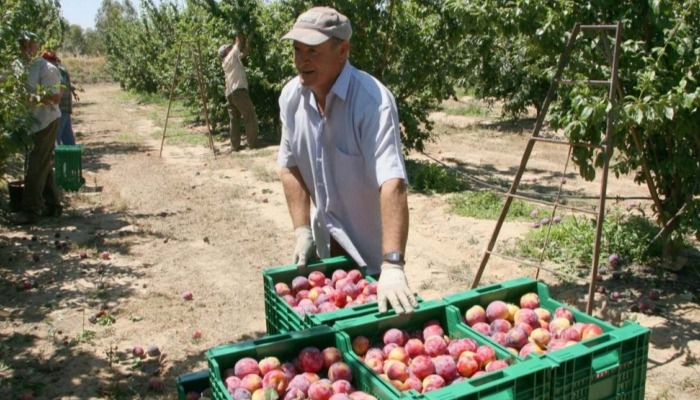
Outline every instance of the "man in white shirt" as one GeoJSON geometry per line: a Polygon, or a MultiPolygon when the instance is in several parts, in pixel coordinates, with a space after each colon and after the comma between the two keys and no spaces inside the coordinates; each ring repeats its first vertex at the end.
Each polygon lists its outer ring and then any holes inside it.
{"type": "Polygon", "coordinates": [[[33,109],[33,123],[28,131],[33,145],[28,155],[24,189],[20,211],[12,216],[12,220],[18,224],[29,224],[38,222],[41,215],[56,216],[60,215],[62,210],[60,199],[60,193],[55,183],[53,171],[53,153],[59,118],[61,114],[58,106],[62,93],[60,75],[59,70],[42,57],[36,57],[39,46],[36,36],[30,33],[24,33],[20,38],[20,47],[25,63],[30,63],[27,73],[27,89],[30,96],[29,102],[33,109]]]}
{"type": "Polygon", "coordinates": [[[229,132],[233,151],[239,151],[241,146],[240,141],[241,137],[240,128],[241,116],[245,124],[245,129],[248,146],[250,149],[255,148],[257,144],[258,126],[258,122],[254,106],[249,95],[248,88],[248,83],[245,69],[241,61],[247,54],[247,48],[245,39],[240,33],[236,33],[235,45],[225,44],[219,47],[218,54],[222,61],[222,66],[225,76],[225,93],[229,106],[230,125],[229,132]]]}
{"type": "Polygon", "coordinates": [[[293,27],[282,39],[294,40],[294,61],[299,74],[283,88],[279,101],[283,133],[278,158],[280,174],[297,240],[294,252],[294,260],[301,269],[312,258],[346,254],[362,266],[366,266],[370,274],[380,273],[377,296],[380,311],[385,311],[389,303],[397,313],[412,311],[418,304],[408,286],[404,270],[404,255],[408,233],[407,178],[400,142],[400,125],[394,97],[377,79],[355,68],[348,62],[351,27],[348,18],[329,7],[315,7],[300,15],[293,27]],[[311,202],[316,210],[311,221],[311,202]]]}

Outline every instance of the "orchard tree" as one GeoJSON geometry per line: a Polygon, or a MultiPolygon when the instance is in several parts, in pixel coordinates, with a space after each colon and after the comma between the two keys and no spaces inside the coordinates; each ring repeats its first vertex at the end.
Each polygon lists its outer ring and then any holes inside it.
{"type": "Polygon", "coordinates": [[[106,38],[108,62],[115,77],[127,89],[164,92],[169,85],[163,81],[170,79],[178,45],[183,45],[183,78],[178,84],[178,94],[201,113],[201,101],[198,96],[195,65],[188,49],[198,45],[202,55],[202,67],[213,125],[227,124],[226,103],[223,93],[223,75],[216,51],[219,45],[233,41],[233,31],[239,31],[249,38],[250,54],[245,62],[252,96],[260,122],[262,135],[279,140],[279,130],[277,98],[284,84],[295,75],[290,44],[280,40],[300,13],[315,5],[327,5],[335,7],[351,19],[354,31],[350,59],[356,66],[374,75],[388,86],[395,95],[403,128],[402,135],[407,149],[421,149],[430,137],[432,124],[427,115],[444,99],[452,95],[457,71],[451,49],[460,41],[461,21],[453,18],[443,5],[444,1],[388,1],[366,0],[321,1],[287,0],[271,2],[256,0],[189,0],[179,14],[175,33],[161,37],[157,25],[170,34],[166,27],[158,21],[167,2],[156,7],[148,1],[141,1],[142,18],[132,17],[128,1],[103,0],[103,8],[98,19],[114,22],[112,27],[102,28],[108,24],[99,24],[106,38]],[[162,80],[149,72],[137,72],[136,65],[148,71],[152,61],[159,58],[150,52],[149,48],[158,48],[172,63],[161,65],[172,69],[162,80]],[[167,40],[177,36],[177,44],[167,40]]]}
{"type": "MultiPolygon", "coordinates": [[[[448,0],[445,5],[467,28],[462,46],[455,48],[455,58],[463,60],[463,83],[473,88],[479,97],[504,101],[506,111],[516,115],[530,106],[539,107],[544,98],[569,32],[576,22],[595,24],[623,23],[623,41],[618,73],[623,97],[614,112],[616,120],[614,139],[615,156],[611,162],[612,171],[617,174],[634,172],[636,181],[647,186],[654,201],[654,209],[660,224],[671,223],[667,232],[698,234],[700,227],[700,188],[696,176],[700,168],[699,101],[697,76],[700,63],[700,1],[679,2],[664,0],[649,1],[613,0],[536,2],[528,0],[516,0],[505,3],[497,0],[470,1],[448,0]]],[[[552,128],[559,129],[573,141],[601,143],[608,104],[603,91],[579,86],[560,88],[558,102],[553,105],[548,119],[552,128]]],[[[588,47],[578,47],[571,60],[570,78],[606,79],[611,75],[605,59],[597,58],[599,39],[593,38],[588,47]]],[[[603,154],[577,146],[572,157],[583,177],[591,181],[595,176],[595,167],[603,165],[603,154]]]]}
{"type": "Polygon", "coordinates": [[[85,40],[83,30],[81,26],[76,24],[70,24],[64,20],[63,25],[67,28],[63,33],[63,40],[62,49],[64,52],[68,52],[75,56],[80,54],[84,54],[85,50],[85,40]]]}
{"type": "Polygon", "coordinates": [[[104,48],[104,44],[100,35],[95,29],[87,28],[84,32],[84,43],[83,54],[90,56],[96,56],[103,55],[105,50],[104,48]]]}
{"type": "Polygon", "coordinates": [[[21,31],[30,31],[37,34],[45,47],[55,47],[60,43],[62,29],[58,2],[51,0],[3,0],[2,12],[3,20],[0,24],[0,176],[7,171],[7,161],[27,140],[27,132],[30,122],[31,114],[27,103],[28,95],[25,84],[26,77],[20,62],[20,52],[18,40],[21,31]]]}

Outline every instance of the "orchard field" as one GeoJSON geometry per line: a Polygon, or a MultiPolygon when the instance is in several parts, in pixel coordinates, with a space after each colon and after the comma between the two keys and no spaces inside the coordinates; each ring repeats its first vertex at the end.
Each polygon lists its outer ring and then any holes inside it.
{"type": "MultiPolygon", "coordinates": [[[[30,228],[0,228],[1,283],[0,348],[0,397],[12,398],[27,391],[42,399],[170,399],[175,398],[175,379],[178,375],[207,367],[203,352],[212,346],[259,337],[266,333],[261,272],[265,267],[288,264],[293,235],[275,165],[276,143],[267,143],[262,149],[232,153],[225,138],[216,135],[217,157],[207,148],[204,129],[183,124],[178,109],[161,159],[158,155],[164,112],[163,104],[144,103],[113,84],[87,84],[74,114],[79,142],[85,145],[83,160],[86,185],[80,192],[67,194],[69,205],[65,217],[30,228]],[[131,347],[157,345],[163,354],[158,358],[137,359],[130,354],[131,347]],[[162,377],[165,387],[163,393],[147,389],[150,376],[162,377]],[[55,241],[68,243],[66,250],[56,250],[55,241]],[[181,298],[185,290],[193,293],[191,302],[181,298]],[[26,277],[33,285],[25,290],[21,284],[26,277]],[[101,314],[92,324],[89,318],[101,314]]],[[[697,260],[690,255],[686,266],[676,273],[657,265],[622,264],[625,279],[615,280],[608,273],[601,283],[608,293],[596,295],[596,315],[617,324],[628,318],[652,329],[647,378],[647,399],[696,399],[700,394],[697,359],[700,355],[700,317],[697,260]],[[630,310],[653,286],[662,294],[650,315],[630,310]],[[609,298],[614,290],[622,295],[616,302],[609,298]]],[[[467,289],[495,221],[460,216],[451,211],[450,198],[457,193],[428,194],[415,191],[410,194],[411,220],[408,273],[412,288],[427,300],[467,289]]],[[[432,114],[439,136],[422,154],[410,154],[409,160],[423,160],[428,155],[487,182],[507,182],[519,160],[527,135],[508,125],[494,123],[493,111],[465,96],[459,101],[445,102],[444,111],[432,114]]],[[[555,187],[563,159],[552,149],[544,148],[537,153],[526,182],[550,191],[555,187]]],[[[483,283],[498,282],[519,276],[532,276],[533,271],[494,257],[488,264],[483,283]]],[[[585,285],[544,276],[557,298],[584,308],[585,285]]],[[[533,230],[531,220],[508,222],[500,238],[504,244],[533,230]]],[[[623,196],[645,195],[627,176],[610,182],[610,194],[623,196]]],[[[596,186],[570,175],[566,187],[571,193],[596,195],[596,186]]],[[[609,203],[626,210],[630,202],[609,203]]]]}

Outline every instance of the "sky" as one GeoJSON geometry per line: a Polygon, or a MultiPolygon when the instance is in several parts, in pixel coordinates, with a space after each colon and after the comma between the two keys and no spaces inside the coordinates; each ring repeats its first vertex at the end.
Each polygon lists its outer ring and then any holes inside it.
{"type": "MultiPolygon", "coordinates": [[[[61,6],[63,17],[67,19],[70,23],[79,25],[84,29],[95,27],[95,17],[102,2],[102,0],[59,0],[61,6]]],[[[131,1],[138,9],[139,1],[131,1]]],[[[155,0],[154,3],[159,4],[161,0],[155,0]]]]}
{"type": "Polygon", "coordinates": [[[60,0],[61,8],[64,19],[65,18],[72,24],[80,25],[83,29],[94,28],[95,24],[95,17],[101,3],[101,0],[60,0]]]}

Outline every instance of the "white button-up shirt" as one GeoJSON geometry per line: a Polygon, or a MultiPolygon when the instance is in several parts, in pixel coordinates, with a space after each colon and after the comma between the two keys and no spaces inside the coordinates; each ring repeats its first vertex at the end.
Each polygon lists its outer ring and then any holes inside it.
{"type": "Polygon", "coordinates": [[[319,112],[315,97],[310,89],[301,85],[298,76],[287,83],[283,89],[279,101],[283,132],[277,163],[283,167],[297,167],[310,193],[316,210],[313,216],[314,234],[320,256],[328,257],[331,235],[359,265],[368,267],[369,273],[378,273],[382,262],[382,226],[380,208],[380,187],[388,179],[399,178],[408,181],[401,148],[399,118],[394,98],[388,89],[372,76],[355,68],[348,61],[326,97],[325,116],[319,112]]]}
{"type": "MultiPolygon", "coordinates": [[[[61,89],[60,86],[61,82],[60,73],[57,67],[51,64],[45,59],[38,57],[32,62],[28,72],[27,88],[30,94],[36,94],[37,90],[44,90],[52,94],[59,94],[61,89]]],[[[34,106],[33,115],[35,120],[30,129],[30,133],[36,133],[47,127],[52,122],[60,117],[61,113],[58,104],[47,105],[43,104],[38,104],[34,106]]]]}
{"type": "Polygon", "coordinates": [[[248,83],[246,73],[243,65],[241,61],[241,51],[236,43],[232,48],[222,62],[222,66],[225,76],[225,94],[227,97],[237,89],[248,89],[248,83]]]}

